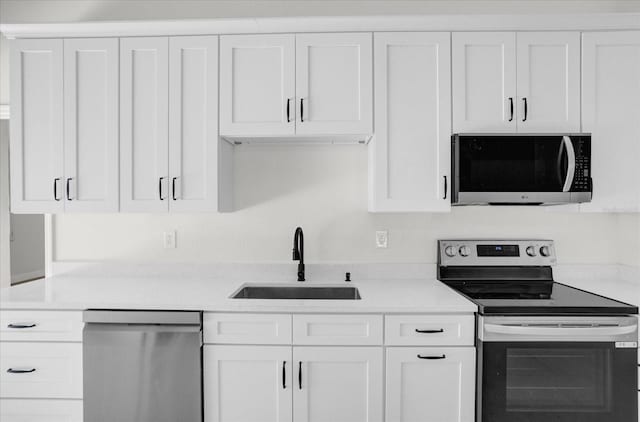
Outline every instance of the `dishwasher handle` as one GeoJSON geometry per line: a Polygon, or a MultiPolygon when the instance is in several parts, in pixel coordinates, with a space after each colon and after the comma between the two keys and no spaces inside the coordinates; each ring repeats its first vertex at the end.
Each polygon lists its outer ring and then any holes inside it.
{"type": "Polygon", "coordinates": [[[198,311],[137,311],[105,310],[87,310],[83,312],[83,321],[85,324],[138,325],[146,325],[150,326],[157,325],[188,326],[196,326],[200,327],[202,324],[202,314],[198,311]]]}

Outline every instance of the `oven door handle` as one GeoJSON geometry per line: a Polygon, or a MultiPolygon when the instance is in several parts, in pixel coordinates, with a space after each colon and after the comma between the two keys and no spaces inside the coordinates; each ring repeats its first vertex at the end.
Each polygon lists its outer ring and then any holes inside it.
{"type": "Polygon", "coordinates": [[[484,329],[487,333],[530,336],[553,337],[597,336],[603,336],[610,337],[631,334],[637,331],[637,326],[635,325],[612,327],[550,327],[528,326],[512,325],[490,324],[484,324],[484,329]]]}
{"type": "Polygon", "coordinates": [[[569,136],[563,136],[563,143],[566,149],[567,153],[568,161],[567,168],[567,172],[562,192],[569,192],[574,179],[575,173],[576,162],[575,151],[571,140],[569,136]]]}

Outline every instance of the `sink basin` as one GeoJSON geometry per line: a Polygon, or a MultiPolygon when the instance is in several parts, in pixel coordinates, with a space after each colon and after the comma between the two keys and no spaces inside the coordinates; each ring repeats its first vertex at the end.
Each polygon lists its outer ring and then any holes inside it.
{"type": "Polygon", "coordinates": [[[360,300],[361,298],[359,291],[356,287],[344,286],[293,286],[271,285],[244,285],[230,297],[236,299],[302,299],[307,300],[311,299],[322,300],[360,300]]]}

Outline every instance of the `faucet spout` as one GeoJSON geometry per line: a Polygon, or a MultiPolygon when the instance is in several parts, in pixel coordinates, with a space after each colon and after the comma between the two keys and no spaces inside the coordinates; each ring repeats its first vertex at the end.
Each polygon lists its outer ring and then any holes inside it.
{"type": "Polygon", "coordinates": [[[304,238],[303,231],[301,227],[297,227],[295,231],[294,237],[293,248],[293,260],[299,260],[297,275],[297,281],[305,281],[304,251],[304,238]]]}

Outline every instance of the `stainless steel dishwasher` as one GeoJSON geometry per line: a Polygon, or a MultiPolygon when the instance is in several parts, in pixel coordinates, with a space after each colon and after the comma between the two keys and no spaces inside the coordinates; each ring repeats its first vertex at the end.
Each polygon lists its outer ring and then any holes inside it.
{"type": "Polygon", "coordinates": [[[203,417],[202,394],[202,319],[200,312],[129,311],[87,310],[83,316],[85,324],[83,337],[84,413],[84,422],[201,422],[203,417]]]}

